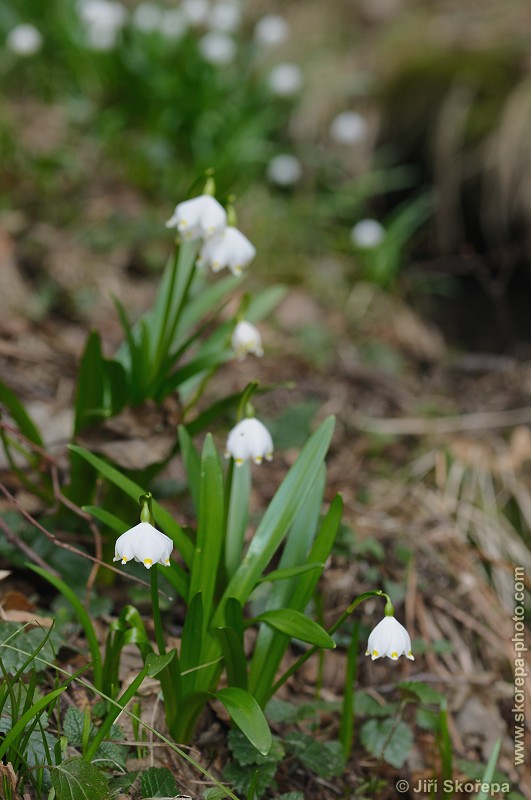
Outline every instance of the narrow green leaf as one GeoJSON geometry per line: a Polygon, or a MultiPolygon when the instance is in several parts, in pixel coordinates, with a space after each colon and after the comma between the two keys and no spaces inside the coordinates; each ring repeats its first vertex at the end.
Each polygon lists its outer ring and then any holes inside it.
{"type": "Polygon", "coordinates": [[[188,480],[188,486],[196,512],[197,514],[199,509],[200,490],[201,468],[201,459],[190,435],[185,426],[180,425],[178,431],[181,455],[187,476],[188,480]]]}
{"type": "Polygon", "coordinates": [[[175,650],[172,650],[162,656],[155,653],[149,653],[146,658],[145,666],[148,677],[154,677],[160,673],[164,669],[165,669],[175,656],[175,650]]]}
{"type": "Polygon", "coordinates": [[[334,417],[328,417],[308,440],[297,460],[278,489],[256,530],[247,552],[240,566],[231,580],[224,595],[236,597],[243,604],[258,581],[277,549],[306,499],[316,473],[320,470],[330,442],[334,426],[334,417]]]}
{"type": "Polygon", "coordinates": [[[110,794],[106,776],[99,768],[89,763],[83,757],[75,757],[66,760],[51,770],[51,783],[58,800],[109,800],[110,794]]]}
{"type": "Polygon", "coordinates": [[[105,387],[105,373],[104,360],[101,348],[101,340],[98,332],[92,331],[89,335],[80,361],[74,410],[75,410],[74,435],[78,433],[89,425],[99,421],[105,417],[104,407],[105,387]]]}
{"type": "Polygon", "coordinates": [[[192,597],[200,590],[203,597],[204,623],[210,621],[215,585],[215,578],[222,552],[224,511],[224,485],[223,474],[219,458],[211,435],[207,434],[202,453],[199,511],[196,544],[191,572],[190,591],[192,597]]]}
{"type": "Polygon", "coordinates": [[[237,687],[228,687],[217,691],[214,695],[225,707],[235,723],[258,751],[264,755],[269,752],[272,742],[272,736],[266,719],[260,707],[254,698],[246,691],[237,687]]]}
{"type": "Polygon", "coordinates": [[[492,796],[491,786],[495,772],[501,746],[501,740],[500,738],[496,740],[490,755],[481,780],[482,787],[477,796],[477,800],[488,800],[488,798],[492,796]]]}
{"type": "Polygon", "coordinates": [[[91,620],[89,615],[85,608],[73,590],[63,581],[42,568],[32,564],[26,565],[54,586],[67,600],[72,606],[80,623],[83,627],[91,655],[94,677],[94,684],[97,689],[101,689],[102,677],[102,669],[101,658],[98,640],[91,620]]]}
{"type": "Polygon", "coordinates": [[[159,383],[157,390],[158,396],[163,397],[175,390],[191,379],[209,370],[233,359],[234,355],[232,351],[221,349],[218,351],[199,356],[193,359],[174,372],[167,378],[159,383]]]}
{"type": "Polygon", "coordinates": [[[233,628],[226,627],[215,630],[222,647],[226,671],[229,684],[247,690],[247,658],[243,647],[243,643],[241,639],[233,628]]]}
{"type": "Polygon", "coordinates": [[[243,645],[244,627],[243,609],[239,601],[235,598],[229,597],[226,602],[225,607],[225,622],[227,627],[231,627],[237,634],[243,645]]]}
{"type": "Polygon", "coordinates": [[[120,535],[128,530],[129,526],[117,517],[109,512],[96,506],[90,505],[82,506],[82,510],[90,514],[96,519],[103,523],[116,533],[120,535]]]}
{"type": "MultiPolygon", "coordinates": [[[[185,673],[201,664],[201,654],[203,646],[205,628],[204,624],[203,601],[200,590],[192,598],[186,614],[181,639],[180,660],[181,672],[185,673]]],[[[183,692],[187,694],[195,690],[196,682],[196,671],[182,676],[183,692]]]]}
{"type": "MultiPolygon", "coordinates": [[[[126,338],[127,350],[127,360],[130,371],[128,385],[131,403],[135,404],[144,399],[144,393],[143,388],[147,374],[149,363],[143,364],[142,359],[141,347],[137,344],[133,330],[123,306],[117,298],[113,296],[113,300],[126,338]]],[[[118,358],[120,357],[122,351],[119,351],[118,358]]]]}
{"type": "Polygon", "coordinates": [[[273,628],[294,638],[296,638],[321,648],[331,649],[335,648],[335,644],[333,640],[325,630],[317,623],[298,611],[291,609],[278,609],[264,612],[252,620],[253,623],[262,621],[273,628]]]}
{"type": "Polygon", "coordinates": [[[30,706],[30,707],[17,721],[0,741],[0,759],[2,759],[9,748],[16,742],[17,738],[24,730],[29,723],[33,720],[67,688],[68,684],[66,684],[52,691],[30,706]]]}
{"type": "Polygon", "coordinates": [[[240,563],[243,553],[245,534],[249,519],[249,508],[251,489],[251,463],[247,461],[235,468],[231,462],[229,468],[227,482],[230,487],[230,494],[225,537],[225,562],[228,579],[232,576],[240,563]]]}
{"type": "Polygon", "coordinates": [[[110,399],[104,404],[110,407],[112,415],[116,415],[120,413],[127,403],[129,398],[128,396],[127,375],[124,367],[119,361],[111,359],[105,359],[104,364],[107,386],[110,399]]]}
{"type": "Polygon", "coordinates": [[[315,570],[323,571],[324,563],[308,563],[299,566],[288,568],[274,570],[266,574],[259,579],[259,583],[268,582],[273,582],[287,580],[315,570]]]}
{"type": "MultiPolygon", "coordinates": [[[[122,474],[114,467],[84,448],[77,445],[70,444],[69,449],[93,466],[101,475],[119,488],[127,495],[136,501],[141,495],[145,494],[145,490],[137,484],[122,474]]],[[[157,501],[153,500],[152,505],[155,520],[166,534],[171,537],[188,567],[193,557],[193,545],[180,526],[167,510],[161,506],[157,501]]]]}
{"type": "Polygon", "coordinates": [[[22,434],[28,439],[39,446],[43,446],[43,440],[37,427],[14,392],[7,387],[1,380],[0,382],[0,403],[4,404],[22,434]]]}

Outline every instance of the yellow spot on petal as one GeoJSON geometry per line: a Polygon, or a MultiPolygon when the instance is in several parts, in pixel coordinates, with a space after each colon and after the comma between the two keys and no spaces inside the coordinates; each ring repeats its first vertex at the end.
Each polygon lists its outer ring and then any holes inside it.
{"type": "Polygon", "coordinates": [[[121,558],[121,562],[122,564],[126,564],[128,559],[127,558],[126,556],[122,556],[121,558]]]}
{"type": "Polygon", "coordinates": [[[258,465],[262,463],[263,458],[259,456],[254,458],[254,463],[258,464],[258,465]]]}
{"type": "Polygon", "coordinates": [[[373,650],[372,653],[372,658],[378,658],[379,656],[379,652],[377,650],[373,650]]]}
{"type": "Polygon", "coordinates": [[[391,659],[393,660],[397,660],[398,658],[398,654],[395,652],[394,651],[391,655],[391,659]]]}
{"type": "Polygon", "coordinates": [[[166,559],[164,563],[166,566],[170,565],[170,559],[166,559]]]}
{"type": "Polygon", "coordinates": [[[152,559],[144,559],[144,561],[143,562],[146,567],[148,567],[152,566],[153,562],[152,559]]]}
{"type": "Polygon", "coordinates": [[[239,466],[243,464],[244,463],[244,459],[236,458],[235,461],[235,463],[239,466]]]}

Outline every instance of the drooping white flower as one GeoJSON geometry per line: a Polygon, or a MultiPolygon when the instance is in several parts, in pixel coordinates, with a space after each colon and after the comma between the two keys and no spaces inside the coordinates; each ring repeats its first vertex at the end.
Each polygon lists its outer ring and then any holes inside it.
{"type": "Polygon", "coordinates": [[[295,64],[287,62],[278,64],[269,72],[268,79],[269,88],[272,93],[282,97],[290,97],[299,92],[303,84],[303,78],[301,69],[295,64]]]}
{"type": "Polygon", "coordinates": [[[300,161],[296,156],[289,154],[278,154],[272,158],[267,167],[267,177],[273,183],[280,186],[291,186],[298,182],[302,176],[302,166],[300,161]]]}
{"type": "Polygon", "coordinates": [[[168,39],[177,40],[183,37],[188,30],[189,22],[186,16],[180,8],[163,10],[159,28],[160,34],[168,39]]]}
{"type": "Polygon", "coordinates": [[[173,547],[173,542],[169,537],[157,530],[154,526],[147,522],[141,522],[124,533],[116,540],[114,561],[119,561],[123,564],[132,559],[141,563],[148,569],[157,563],[167,566],[170,564],[170,557],[173,547]]]}
{"type": "Polygon", "coordinates": [[[236,44],[233,38],[221,31],[213,30],[202,36],[198,43],[198,48],[205,61],[211,64],[220,66],[228,64],[232,62],[236,54],[236,44]]]}
{"type": "Polygon", "coordinates": [[[117,0],[81,0],[79,7],[80,18],[84,24],[88,41],[91,48],[104,51],[112,49],[115,45],[119,33],[126,21],[128,12],[125,6],[117,0]]]}
{"type": "Polygon", "coordinates": [[[339,144],[355,144],[366,139],[368,126],[366,120],[360,113],[353,111],[343,111],[336,116],[332,121],[330,125],[330,134],[333,140],[339,144]]]}
{"type": "Polygon", "coordinates": [[[376,220],[372,219],[364,219],[357,223],[352,229],[350,234],[352,243],[356,246],[365,249],[371,249],[377,247],[383,240],[385,236],[385,230],[381,224],[376,220]]]}
{"type": "Polygon", "coordinates": [[[30,56],[38,52],[42,46],[42,35],[36,27],[28,23],[16,25],[8,34],[6,41],[6,46],[12,53],[22,56],[30,56]]]}
{"type": "Polygon", "coordinates": [[[219,0],[212,8],[207,21],[208,26],[213,29],[227,33],[235,33],[239,28],[241,23],[242,11],[240,4],[235,0],[219,0]]]}
{"type": "Polygon", "coordinates": [[[259,357],[263,357],[262,339],[260,333],[256,327],[248,321],[242,320],[235,327],[231,338],[232,347],[238,359],[243,359],[246,355],[250,353],[259,357]]]}
{"type": "Polygon", "coordinates": [[[258,44],[267,47],[274,47],[283,43],[289,37],[289,24],[285,18],[276,14],[266,14],[256,23],[254,31],[254,37],[258,44]]]}
{"type": "Polygon", "coordinates": [[[398,622],[395,617],[386,615],[376,627],[374,628],[369,636],[366,655],[370,655],[372,660],[376,659],[383,656],[387,656],[393,660],[397,660],[399,656],[404,655],[410,660],[414,660],[412,653],[410,637],[405,627],[398,622]]]}
{"type": "Polygon", "coordinates": [[[209,0],[182,0],[181,7],[190,24],[196,26],[205,23],[209,14],[210,8],[209,0]]]}
{"type": "Polygon", "coordinates": [[[132,14],[132,22],[135,28],[145,33],[153,32],[160,28],[163,15],[163,10],[160,6],[153,2],[143,2],[135,8],[132,14]]]}
{"type": "Polygon", "coordinates": [[[210,237],[223,232],[227,224],[227,215],[225,210],[215,198],[208,194],[204,194],[177,204],[173,215],[166,223],[167,228],[176,228],[184,239],[189,240],[210,237]]]}
{"type": "Polygon", "coordinates": [[[237,466],[244,463],[250,457],[256,464],[260,464],[264,458],[271,462],[273,455],[273,442],[270,434],[266,427],[257,418],[246,418],[239,422],[229,433],[226,446],[225,457],[233,457],[237,466]]]}
{"type": "Polygon", "coordinates": [[[199,266],[209,266],[215,273],[226,267],[235,275],[239,275],[256,255],[256,249],[248,239],[237,228],[229,226],[224,231],[205,240],[202,246],[197,262],[199,266]]]}

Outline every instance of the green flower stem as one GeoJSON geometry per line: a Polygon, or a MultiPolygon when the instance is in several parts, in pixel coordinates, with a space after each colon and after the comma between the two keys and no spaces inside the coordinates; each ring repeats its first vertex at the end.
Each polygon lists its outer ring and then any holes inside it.
{"type": "Polygon", "coordinates": [[[104,738],[109,732],[112,725],[123,710],[135,695],[141,684],[148,673],[148,667],[144,666],[137,676],[130,685],[107,713],[106,717],[98,729],[93,739],[86,750],[85,759],[89,762],[93,759],[104,738]]]}
{"type": "MultiPolygon", "coordinates": [[[[177,715],[182,693],[180,668],[177,654],[176,652],[174,658],[166,668],[161,671],[160,680],[165,706],[166,718],[170,729],[177,715]]],[[[156,643],[160,655],[166,655],[166,644],[162,625],[159,602],[158,577],[158,568],[155,564],[150,570],[151,586],[152,614],[156,643]]]]}
{"type": "MultiPolygon", "coordinates": [[[[374,590],[362,594],[357,597],[340,616],[332,626],[327,631],[329,635],[335,633],[360,604],[371,597],[384,597],[390,602],[389,596],[380,590],[374,590]]],[[[297,659],[276,682],[273,686],[267,699],[274,695],[283,684],[316,652],[321,648],[314,645],[297,659]]]]}

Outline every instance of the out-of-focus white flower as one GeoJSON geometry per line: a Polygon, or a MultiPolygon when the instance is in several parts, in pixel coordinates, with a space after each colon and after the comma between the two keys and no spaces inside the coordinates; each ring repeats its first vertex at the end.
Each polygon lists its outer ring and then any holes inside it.
{"type": "Polygon", "coordinates": [[[172,216],[166,223],[167,228],[177,228],[182,237],[187,240],[209,237],[223,232],[227,224],[227,215],[225,210],[215,198],[208,194],[204,194],[178,204],[172,216]]]}
{"type": "Polygon", "coordinates": [[[268,81],[269,88],[272,93],[282,97],[289,97],[299,92],[303,84],[303,78],[301,69],[296,64],[285,62],[277,65],[269,72],[268,81]]]}
{"type": "Polygon", "coordinates": [[[156,562],[166,566],[170,565],[170,557],[173,547],[173,542],[169,537],[157,530],[154,526],[147,522],[141,522],[123,534],[116,540],[114,561],[119,561],[123,564],[132,559],[141,563],[149,570],[156,562]]]}
{"type": "Polygon", "coordinates": [[[189,22],[186,16],[181,9],[173,9],[163,10],[162,16],[159,27],[159,32],[165,37],[169,39],[177,40],[183,37],[188,30],[189,22]]]}
{"type": "Polygon", "coordinates": [[[207,23],[210,28],[227,33],[234,33],[239,29],[241,22],[242,12],[240,4],[235,0],[219,0],[212,8],[208,17],[207,23]]]}
{"type": "Polygon", "coordinates": [[[366,655],[370,655],[372,660],[376,659],[383,656],[387,656],[393,660],[397,660],[400,655],[405,655],[409,660],[414,660],[412,653],[410,637],[405,627],[398,622],[394,616],[385,616],[382,620],[373,630],[369,636],[366,655]]]}
{"type": "Polygon", "coordinates": [[[359,222],[352,228],[350,236],[353,244],[359,248],[370,249],[377,247],[383,240],[385,236],[385,230],[381,224],[376,220],[372,219],[364,219],[359,222]]]}
{"type": "Polygon", "coordinates": [[[181,7],[190,24],[196,26],[204,24],[207,20],[210,10],[210,5],[209,0],[182,0],[181,7]]]}
{"type": "Polygon", "coordinates": [[[135,8],[132,14],[132,22],[135,28],[143,32],[148,33],[153,32],[159,29],[161,25],[163,16],[163,9],[155,3],[151,2],[143,2],[135,8]]]}
{"type": "Polygon", "coordinates": [[[229,226],[224,231],[205,240],[200,252],[197,264],[201,266],[209,266],[215,273],[226,267],[235,275],[240,275],[242,271],[256,255],[256,249],[248,239],[237,228],[229,226]]]}
{"type": "Polygon", "coordinates": [[[36,27],[28,23],[16,25],[8,34],[6,41],[6,46],[9,50],[17,55],[24,56],[29,56],[38,52],[42,46],[42,35],[36,27]]]}
{"type": "Polygon", "coordinates": [[[302,166],[299,160],[296,156],[289,154],[278,154],[272,158],[267,167],[267,176],[270,181],[280,186],[291,186],[298,182],[302,176],[302,166]]]}
{"type": "Polygon", "coordinates": [[[257,418],[246,418],[239,422],[229,433],[226,446],[225,457],[233,457],[237,466],[244,463],[250,457],[256,464],[260,464],[264,458],[271,462],[273,455],[273,442],[270,434],[266,427],[257,418]]]}
{"type": "Polygon", "coordinates": [[[213,30],[201,37],[198,43],[198,48],[201,54],[206,61],[214,65],[226,65],[233,61],[236,54],[236,43],[229,35],[221,31],[213,30]]]}
{"type": "Polygon", "coordinates": [[[233,349],[238,359],[243,360],[246,355],[250,353],[259,357],[263,356],[262,338],[257,328],[252,324],[247,321],[243,320],[238,322],[233,332],[231,341],[233,349]]]}
{"type": "Polygon", "coordinates": [[[336,116],[332,121],[330,125],[330,134],[333,140],[339,144],[355,144],[365,139],[367,135],[367,121],[362,115],[354,111],[343,111],[336,116]]]}
{"type": "Polygon", "coordinates": [[[274,47],[281,44],[288,38],[290,28],[289,24],[285,18],[276,14],[267,14],[256,22],[254,33],[254,38],[259,44],[268,47],[274,47]]]}
{"type": "Polygon", "coordinates": [[[117,0],[82,0],[79,5],[80,18],[84,24],[90,47],[97,50],[110,50],[115,46],[118,34],[127,20],[127,8],[117,0]]]}

